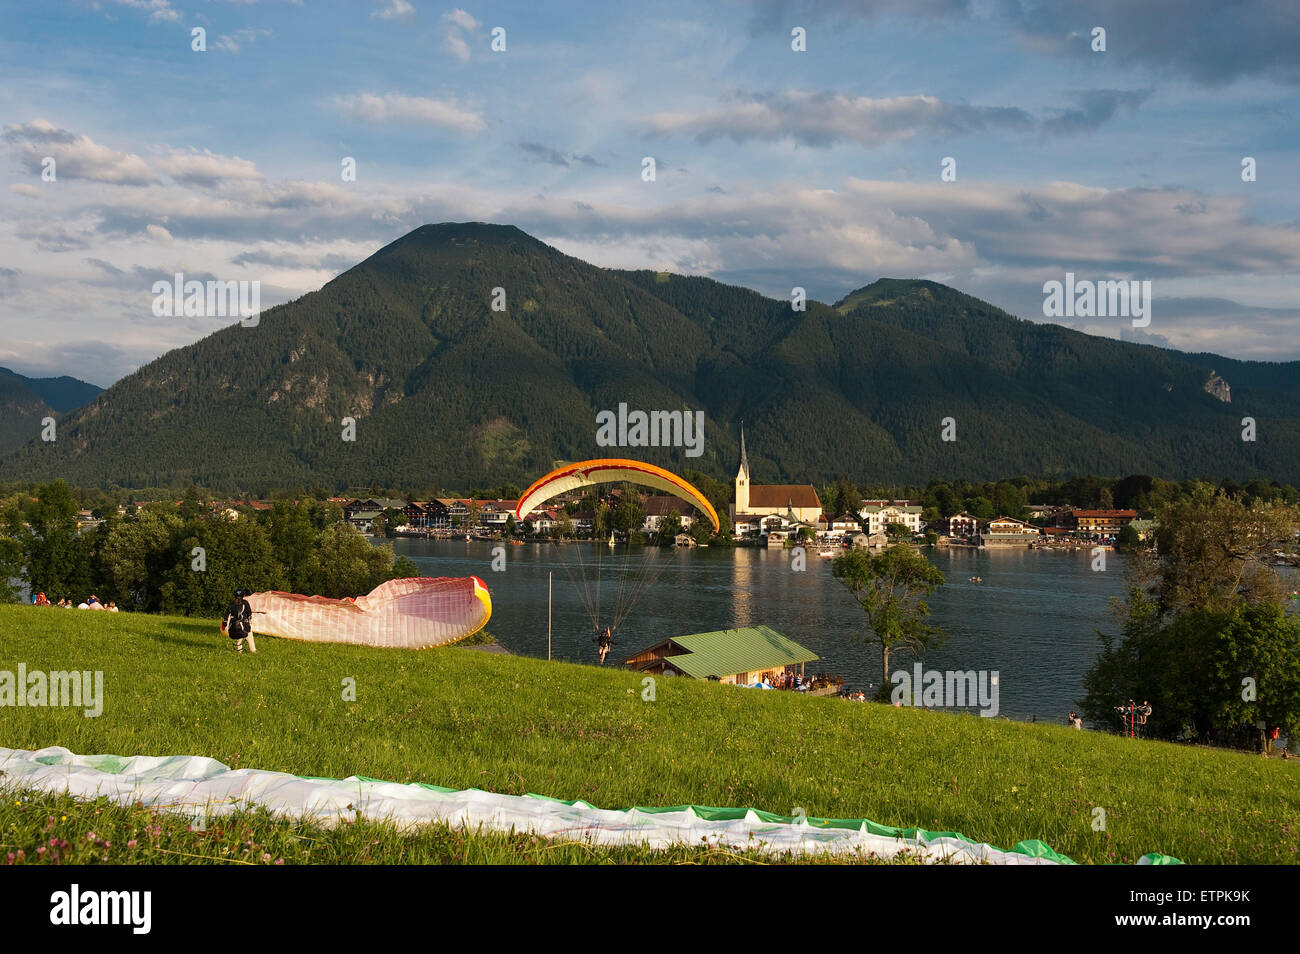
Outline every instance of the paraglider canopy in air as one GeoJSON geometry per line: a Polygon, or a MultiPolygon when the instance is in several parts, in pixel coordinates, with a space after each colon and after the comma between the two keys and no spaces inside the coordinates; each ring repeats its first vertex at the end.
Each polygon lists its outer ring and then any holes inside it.
{"type": "Polygon", "coordinates": [[[521,521],[547,501],[563,493],[603,483],[628,482],[653,488],[671,494],[696,507],[710,520],[715,534],[721,527],[715,508],[700,491],[684,479],[662,468],[647,463],[624,459],[596,459],[566,465],[554,470],[531,485],[520,499],[516,511],[516,518],[521,521]]]}
{"type": "MultiPolygon", "coordinates": [[[[533,483],[521,497],[516,509],[516,519],[522,521],[548,501],[562,494],[600,484],[627,483],[643,486],[675,496],[696,508],[710,523],[715,533],[720,529],[719,518],[710,501],[688,481],[658,466],[628,459],[595,459],[562,466],[533,483]]],[[[603,543],[596,544],[594,579],[589,579],[580,544],[573,548],[574,565],[565,560],[562,552],[558,555],[586,608],[602,652],[607,652],[612,635],[663,570],[669,561],[655,558],[657,547],[645,546],[641,560],[621,559],[610,553],[619,580],[612,609],[607,602],[605,613],[601,608],[603,543]]]]}

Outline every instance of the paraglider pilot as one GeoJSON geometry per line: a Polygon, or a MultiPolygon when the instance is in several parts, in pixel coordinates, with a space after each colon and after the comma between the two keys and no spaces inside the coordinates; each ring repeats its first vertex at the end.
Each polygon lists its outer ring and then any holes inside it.
{"type": "Polygon", "coordinates": [[[612,644],[612,633],[611,628],[607,626],[603,630],[599,632],[595,639],[598,648],[601,664],[605,662],[606,656],[612,644]]]}
{"type": "Polygon", "coordinates": [[[236,652],[243,653],[243,644],[246,638],[251,653],[257,652],[253,635],[251,631],[251,621],[252,611],[251,606],[245,598],[246,592],[241,588],[235,591],[234,598],[226,609],[221,625],[221,630],[226,633],[232,641],[236,652]]]}

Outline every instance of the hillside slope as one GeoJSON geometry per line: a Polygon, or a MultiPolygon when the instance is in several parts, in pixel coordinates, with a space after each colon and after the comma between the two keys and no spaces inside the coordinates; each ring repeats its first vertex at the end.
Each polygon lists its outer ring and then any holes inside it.
{"type": "Polygon", "coordinates": [[[937,474],[985,478],[1040,472],[1255,477],[1300,481],[1300,366],[1237,362],[1104,339],[1018,319],[942,284],[882,279],[831,307],[813,301],[799,314],[783,302],[707,279],[597,268],[553,249],[513,227],[471,223],[424,226],[396,241],[314,293],[266,312],[257,327],[231,326],[153,361],[67,417],[56,444],[31,443],[0,462],[0,479],[64,477],[82,484],[160,485],[195,481],[220,489],[262,490],[317,481],[331,488],[371,484],[425,488],[526,483],[558,461],[610,454],[596,443],[595,414],[602,409],[702,409],[706,414],[704,456],[690,459],[679,449],[627,448],[619,452],[674,468],[690,467],[728,478],[734,471],[743,419],[756,480],[925,480],[937,474]],[[1205,392],[1211,366],[1233,386],[1230,405],[1205,392]],[[1259,441],[1240,441],[1240,418],[1258,417],[1259,441]],[[956,419],[958,441],[941,441],[941,420],[956,419]],[[490,310],[494,287],[506,290],[506,311],[490,310]],[[356,420],[356,441],[342,440],[344,417],[356,420]]]}

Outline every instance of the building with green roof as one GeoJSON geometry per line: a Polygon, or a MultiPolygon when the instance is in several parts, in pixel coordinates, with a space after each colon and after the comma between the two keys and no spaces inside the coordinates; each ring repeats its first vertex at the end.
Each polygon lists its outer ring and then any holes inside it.
{"type": "Polygon", "coordinates": [[[725,683],[746,685],[769,673],[775,675],[795,666],[802,674],[804,664],[819,658],[816,654],[767,626],[757,626],[669,638],[626,659],[625,664],[647,674],[683,675],[699,679],[711,679],[725,683]]]}

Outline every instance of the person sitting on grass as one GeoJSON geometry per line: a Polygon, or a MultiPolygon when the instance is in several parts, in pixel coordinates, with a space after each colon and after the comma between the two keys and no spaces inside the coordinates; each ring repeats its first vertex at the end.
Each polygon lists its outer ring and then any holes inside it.
{"type": "Polygon", "coordinates": [[[233,642],[236,653],[243,653],[243,643],[247,639],[250,653],[257,653],[251,627],[252,607],[245,598],[246,592],[241,588],[235,591],[234,598],[228,606],[221,624],[221,629],[233,642]]]}

